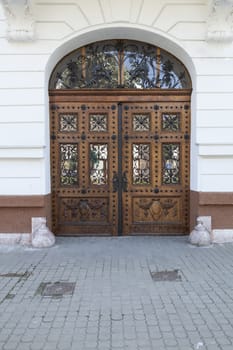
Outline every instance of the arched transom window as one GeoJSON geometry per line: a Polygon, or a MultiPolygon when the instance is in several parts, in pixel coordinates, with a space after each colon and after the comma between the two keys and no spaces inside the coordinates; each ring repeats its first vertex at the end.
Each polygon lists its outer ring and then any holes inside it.
{"type": "Polygon", "coordinates": [[[110,40],[93,43],[75,50],[60,61],[55,68],[52,74],[50,82],[50,89],[107,89],[125,88],[134,89],[187,89],[191,88],[191,81],[188,72],[185,67],[179,60],[169,53],[155,46],[145,43],[135,41],[123,40],[110,40]]]}

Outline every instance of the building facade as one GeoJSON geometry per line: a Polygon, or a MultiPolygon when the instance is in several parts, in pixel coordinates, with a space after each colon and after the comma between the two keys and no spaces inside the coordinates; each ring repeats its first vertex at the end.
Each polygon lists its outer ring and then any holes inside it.
{"type": "MultiPolygon", "coordinates": [[[[46,217],[49,228],[56,234],[95,234],[115,235],[120,234],[188,234],[194,226],[196,217],[201,216],[212,225],[212,233],[227,240],[233,238],[233,17],[233,2],[229,0],[195,0],[191,2],[187,0],[132,0],[76,0],[67,3],[63,0],[18,0],[2,0],[0,8],[0,97],[0,233],[2,237],[19,239],[29,236],[32,230],[32,218],[46,217]],[[188,86],[167,85],[162,89],[160,76],[155,85],[139,86],[138,75],[134,85],[86,85],[75,84],[61,85],[67,77],[67,65],[80,55],[79,66],[75,65],[73,75],[78,82],[78,69],[86,68],[83,77],[90,73],[85,65],[86,52],[99,43],[98,59],[105,54],[105,63],[112,64],[108,55],[103,47],[103,42],[108,44],[123,42],[123,52],[131,52],[128,65],[141,59],[141,51],[148,61],[152,56],[145,54],[145,47],[155,48],[154,67],[160,63],[160,72],[168,61],[172,61],[173,67],[182,66],[189,80],[188,86]],[[91,130],[94,120],[106,117],[109,129],[98,133],[100,126],[91,130]],[[103,146],[107,149],[109,160],[104,162],[104,154],[96,160],[92,154],[103,146]],[[133,173],[143,169],[149,172],[148,179],[137,180],[133,173]],[[174,130],[164,127],[167,118],[178,120],[174,130]],[[96,183],[93,176],[106,170],[106,179],[96,183]],[[140,121],[138,134],[135,122],[147,119],[153,124],[147,127],[140,121]],[[137,148],[144,148],[143,155],[136,156],[137,148]],[[136,56],[132,45],[141,47],[136,56]],[[60,86],[55,78],[62,73],[60,86]],[[126,49],[125,43],[130,43],[132,49],[126,49]],[[72,120],[78,125],[72,131],[72,120]],[[169,147],[171,155],[164,155],[169,147]],[[157,58],[168,57],[165,62],[157,58]],[[178,177],[174,180],[175,171],[178,177]],[[168,173],[170,180],[165,179],[168,173]]],[[[132,76],[132,69],[127,73],[117,72],[117,78],[132,76]]],[[[110,78],[104,78],[112,81],[113,70],[110,78]]],[[[107,73],[110,67],[105,65],[107,73]]]]}

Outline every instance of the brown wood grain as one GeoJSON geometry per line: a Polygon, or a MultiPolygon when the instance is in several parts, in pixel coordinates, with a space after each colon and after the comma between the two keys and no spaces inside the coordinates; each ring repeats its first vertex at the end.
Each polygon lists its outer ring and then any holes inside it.
{"type": "Polygon", "coordinates": [[[78,90],[62,90],[50,91],[51,164],[52,184],[52,215],[53,231],[58,234],[75,235],[95,235],[168,234],[187,233],[189,229],[189,203],[190,133],[190,90],[146,90],[97,90],[78,90]],[[60,180],[61,158],[59,144],[77,144],[78,152],[78,183],[73,186],[63,186],[60,180]],[[103,185],[93,185],[90,180],[90,144],[103,144],[108,146],[108,174],[107,183],[103,185]],[[180,181],[176,184],[164,184],[162,178],[163,165],[162,154],[162,146],[164,144],[179,144],[180,150],[180,181]],[[148,145],[150,150],[150,179],[149,184],[135,184],[133,180],[133,167],[132,152],[134,146],[139,144],[148,145]],[[175,132],[167,131],[162,128],[161,119],[163,113],[178,113],[180,120],[180,129],[175,132]],[[68,132],[60,131],[59,121],[60,115],[74,113],[78,116],[78,126],[76,131],[68,132]],[[90,114],[107,114],[108,126],[107,131],[101,132],[90,131],[90,114]],[[133,126],[133,117],[138,113],[149,115],[150,119],[150,129],[146,131],[134,131],[133,126]],[[118,191],[114,191],[113,179],[114,175],[118,175],[119,185],[118,191]],[[127,190],[124,190],[122,177],[124,173],[127,181],[127,190]]]}

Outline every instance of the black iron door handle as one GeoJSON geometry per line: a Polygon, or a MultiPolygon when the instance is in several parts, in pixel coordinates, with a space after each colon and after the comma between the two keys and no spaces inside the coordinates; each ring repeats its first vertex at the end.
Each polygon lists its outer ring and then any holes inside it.
{"type": "Polygon", "coordinates": [[[122,175],[122,188],[123,192],[127,192],[128,190],[128,184],[127,173],[125,170],[124,173],[122,175]]]}
{"type": "Polygon", "coordinates": [[[119,178],[118,174],[114,171],[112,182],[113,186],[113,192],[117,192],[119,188],[119,178]]]}
{"type": "Polygon", "coordinates": [[[113,186],[113,192],[117,192],[118,191],[120,186],[122,187],[122,191],[125,192],[129,191],[128,190],[128,181],[126,173],[127,173],[126,171],[123,173],[121,179],[119,179],[118,173],[114,171],[112,182],[113,186]]]}

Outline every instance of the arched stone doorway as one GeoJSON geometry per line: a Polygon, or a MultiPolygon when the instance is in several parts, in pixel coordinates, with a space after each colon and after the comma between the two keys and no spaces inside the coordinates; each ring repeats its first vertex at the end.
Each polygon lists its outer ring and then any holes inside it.
{"type": "Polygon", "coordinates": [[[77,235],[91,234],[102,235],[155,234],[183,234],[189,232],[189,202],[190,182],[189,177],[190,159],[190,105],[191,83],[188,72],[180,61],[167,52],[157,47],[141,42],[125,40],[111,40],[88,45],[72,52],[58,63],[52,74],[50,82],[51,157],[52,207],[52,217],[53,231],[58,234],[77,235]]]}

